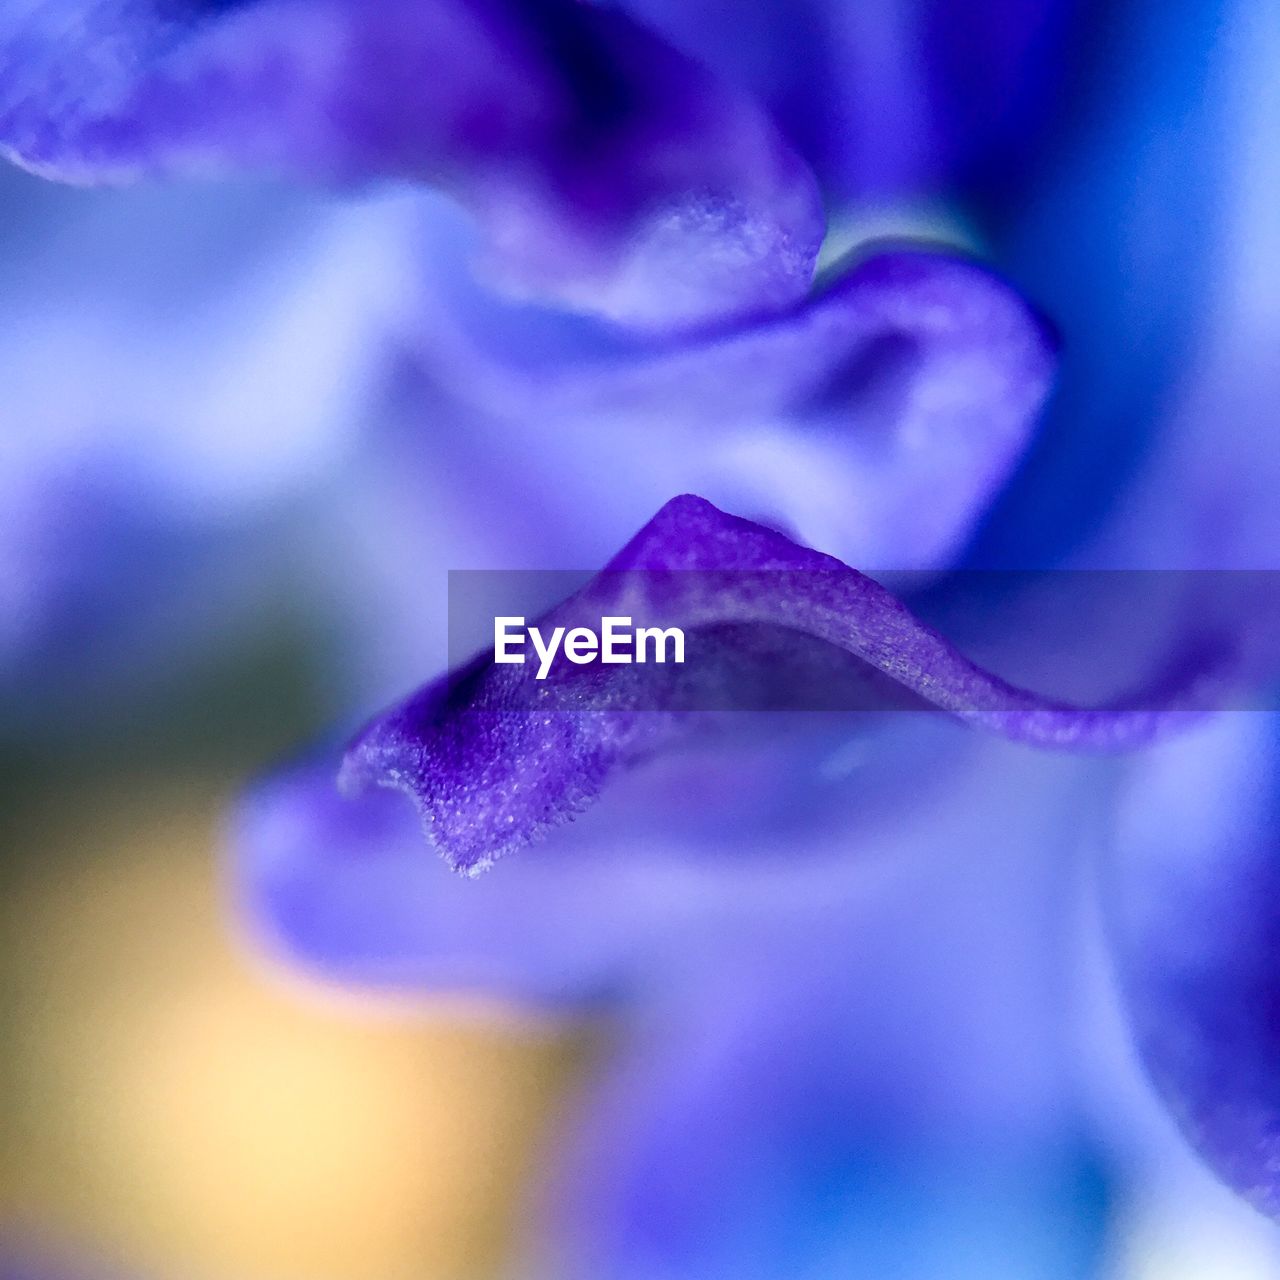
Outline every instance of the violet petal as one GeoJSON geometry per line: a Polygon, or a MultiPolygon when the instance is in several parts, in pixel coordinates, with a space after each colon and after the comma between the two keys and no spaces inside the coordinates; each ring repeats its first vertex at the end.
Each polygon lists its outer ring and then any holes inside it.
{"type": "Polygon", "coordinates": [[[428,837],[457,870],[478,871],[502,853],[531,841],[591,805],[616,769],[656,753],[690,730],[689,702],[660,702],[637,672],[671,671],[679,696],[706,694],[716,707],[754,707],[760,679],[789,680],[788,653],[794,653],[804,681],[865,679],[875,696],[897,690],[898,705],[922,705],[948,712],[970,725],[1036,745],[1071,750],[1120,750],[1138,745],[1183,722],[1202,694],[1207,671],[1197,666],[1127,705],[1142,709],[1079,708],[1013,686],[968,660],[873,579],[760,525],[726,514],[699,497],[685,496],[671,500],[590,585],[539,621],[542,626],[658,608],[663,626],[684,626],[690,650],[706,642],[715,660],[685,667],[604,666],[598,662],[565,669],[577,684],[536,684],[536,664],[496,666],[487,652],[444,679],[431,683],[372,722],[349,747],[342,770],[345,787],[375,784],[404,790],[419,806],[428,837]],[[740,704],[731,700],[740,680],[751,685],[740,704]],[[628,596],[618,596],[619,574],[628,596]],[[636,598],[649,585],[650,600],[636,598]]]}
{"type": "Polygon", "coordinates": [[[423,856],[421,834],[412,812],[399,797],[376,791],[350,799],[334,786],[335,759],[322,757],[277,772],[254,786],[238,807],[232,839],[238,855],[236,881],[245,917],[274,950],[324,978],[374,989],[472,991],[541,1003],[589,1000],[618,980],[626,959],[649,924],[648,902],[658,905],[648,866],[629,869],[614,860],[511,860],[507,874],[469,883],[453,875],[436,859],[423,856]],[[603,903],[628,902],[626,914],[605,907],[609,928],[597,927],[603,903]]]}
{"type": "Polygon", "coordinates": [[[11,158],[38,172],[71,181],[122,180],[145,174],[206,174],[246,168],[328,181],[390,177],[437,183],[467,204],[486,230],[493,266],[517,292],[547,294],[626,322],[663,327],[719,320],[783,306],[807,290],[824,226],[815,181],[762,111],[620,11],[564,0],[523,7],[494,0],[263,0],[239,5],[65,2],[23,8],[0,24],[0,145],[11,158]]]}
{"type": "MultiPolygon", "coordinates": [[[[552,1208],[569,1228],[556,1241],[575,1255],[557,1259],[556,1275],[798,1274],[813,1248],[814,1274],[832,1275],[837,1233],[796,1239],[784,1227],[811,1212],[816,1179],[854,1216],[884,1213],[877,1139],[892,1133],[908,1166],[952,1156],[968,1171],[1000,1172],[971,1153],[1026,1152],[1028,1135],[1053,1141],[1069,1125],[1055,1001],[1069,957],[1058,927],[1082,817],[1092,813],[1099,762],[1051,756],[971,734],[936,719],[894,722],[860,744],[860,763],[835,782],[787,760],[762,779],[745,768],[718,787],[699,775],[696,804],[725,814],[737,792],[772,793],[787,831],[760,832],[758,819],[728,837],[723,859],[700,831],[671,842],[658,807],[606,823],[603,805],[578,826],[475,882],[458,879],[425,853],[409,806],[384,793],[339,797],[325,761],[285,771],[255,789],[238,811],[236,881],[243,915],[274,950],[331,980],[415,994],[461,989],[574,1010],[586,1001],[622,996],[634,1012],[550,1183],[552,1208]],[[1001,1088],[992,1096],[991,1065],[998,1062],[1001,1088]],[[823,811],[816,832],[804,825],[814,809],[823,811]]],[[[937,1187],[916,1184],[908,1222],[867,1222],[869,1240],[904,1243],[934,1226],[937,1187]]],[[[1063,1188],[1042,1205],[1056,1223],[1063,1188]]],[[[1049,1229],[1042,1238],[1052,1251],[1068,1242],[1049,1229]]],[[[997,1187],[985,1181],[975,1212],[997,1187]]],[[[1020,1204],[1017,1177],[1004,1188],[1020,1204]]]]}

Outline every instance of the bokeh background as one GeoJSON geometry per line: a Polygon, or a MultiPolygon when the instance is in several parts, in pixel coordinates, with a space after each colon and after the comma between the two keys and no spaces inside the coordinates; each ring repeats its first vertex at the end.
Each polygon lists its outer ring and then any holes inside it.
{"type": "MultiPolygon", "coordinates": [[[[201,1280],[466,1280],[522,1274],[537,1227],[533,1205],[611,1025],[447,997],[379,1001],[320,987],[271,959],[237,921],[226,882],[226,814],[248,777],[348,715],[439,669],[443,652],[440,567],[494,566],[504,544],[492,527],[521,496],[518,459],[498,457],[501,499],[479,508],[480,460],[450,448],[434,470],[405,473],[404,378],[386,354],[419,286],[423,248],[412,227],[427,196],[402,190],[319,193],[277,184],[159,185],[123,190],[69,190],[7,167],[0,175],[0,971],[0,1230],[15,1277],[32,1258],[46,1275],[201,1280]],[[421,574],[419,610],[401,603],[421,574]]],[[[1050,315],[1068,338],[1059,390],[1031,455],[972,546],[975,564],[1051,554],[1104,515],[1157,423],[1275,353],[1280,285],[1280,51],[1269,0],[1241,3],[1076,5],[1055,50],[1029,144],[1001,143],[940,178],[846,198],[837,239],[923,232],[958,242],[996,265],[1050,315]]],[[[1163,1156],[1108,1192],[1100,1275],[1115,1280],[1243,1280],[1280,1274],[1280,1236],[1199,1169],[1146,1095],[1114,1007],[1104,961],[1061,1011],[1131,1091],[1136,1124],[1163,1156]]],[[[433,405],[422,431],[429,440],[450,429],[448,406],[433,405]]],[[[912,60],[910,45],[874,56],[912,60]]]]}

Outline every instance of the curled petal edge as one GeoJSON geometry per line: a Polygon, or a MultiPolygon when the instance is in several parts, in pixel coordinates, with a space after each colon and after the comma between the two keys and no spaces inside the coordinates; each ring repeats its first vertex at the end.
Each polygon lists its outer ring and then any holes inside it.
{"type": "Polygon", "coordinates": [[[638,667],[588,664],[565,669],[563,681],[538,684],[535,665],[498,665],[485,653],[424,687],[371,722],[347,748],[338,780],[349,793],[377,785],[402,790],[416,802],[428,839],[459,872],[476,873],[501,855],[537,839],[593,804],[614,772],[664,749],[726,712],[757,708],[775,685],[852,682],[867,708],[918,706],[951,714],[972,727],[1039,747],[1071,751],[1117,752],[1139,747],[1201,716],[1220,686],[1229,655],[1201,652],[1180,663],[1154,687],[1120,705],[1081,708],[1014,686],[969,660],[876,580],[759,524],[727,514],[699,497],[687,495],[669,501],[596,578],[538,621],[543,630],[623,610],[682,626],[708,657],[687,672],[675,666],[658,686],[637,675],[638,667]],[[646,583],[647,599],[637,598],[636,581],[646,583]]]}

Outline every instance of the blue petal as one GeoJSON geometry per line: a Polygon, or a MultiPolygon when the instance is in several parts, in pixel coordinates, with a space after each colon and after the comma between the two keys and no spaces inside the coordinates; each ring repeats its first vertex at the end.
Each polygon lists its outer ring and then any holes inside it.
{"type": "Polygon", "coordinates": [[[1148,1071],[1192,1145],[1227,1184],[1269,1215],[1280,1218],[1280,893],[1280,719],[1272,712],[1238,712],[1224,715],[1184,740],[1164,744],[1136,766],[1117,824],[1104,883],[1115,942],[1120,981],[1131,1010],[1135,1038],[1148,1071]]]}
{"type": "Polygon", "coordinates": [[[718,0],[625,0],[625,6],[733,83],[747,87],[766,104],[815,169],[825,188],[841,197],[863,200],[939,191],[998,166],[1024,165],[1069,71],[1071,23],[1077,7],[1063,0],[937,0],[923,5],[887,0],[851,4],[836,0],[765,0],[746,6],[718,0]]]}

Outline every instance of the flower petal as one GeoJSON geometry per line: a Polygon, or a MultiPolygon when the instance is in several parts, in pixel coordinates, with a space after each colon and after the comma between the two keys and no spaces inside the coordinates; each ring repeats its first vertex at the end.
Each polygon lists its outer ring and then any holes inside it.
{"type": "Polygon", "coordinates": [[[746,86],[771,110],[814,167],[827,190],[861,201],[941,190],[997,163],[1013,165],[1024,157],[1051,107],[1058,104],[1061,82],[1071,62],[1063,48],[1074,6],[1067,0],[978,0],[932,0],[927,6],[891,0],[851,5],[844,0],[760,0],[748,6],[705,0],[624,0],[625,6],[731,82],[746,86]]]}
{"type": "Polygon", "coordinates": [[[969,661],[874,580],[763,526],[725,514],[701,498],[686,496],[670,501],[591,584],[539,621],[543,632],[630,613],[686,629],[690,653],[704,644],[705,661],[679,666],[562,666],[568,680],[538,682],[535,664],[496,665],[485,654],[414,694],[369,725],[348,750],[342,771],[345,786],[374,784],[402,789],[417,802],[428,835],[455,868],[474,872],[588,807],[617,768],[654,754],[691,729],[690,709],[753,709],[778,703],[769,696],[794,678],[805,691],[829,684],[854,696],[873,706],[930,706],[1012,739],[1061,749],[1112,750],[1135,746],[1182,721],[1220,658],[1197,654],[1147,695],[1126,704],[1144,709],[1081,709],[1010,685],[969,661]],[[646,683],[637,673],[657,673],[667,684],[646,683]]]}
{"type": "Polygon", "coordinates": [[[618,859],[542,857],[508,863],[509,874],[469,882],[451,874],[439,860],[424,856],[420,827],[401,798],[374,790],[355,798],[342,795],[335,785],[336,757],[324,755],[266,778],[241,802],[235,818],[236,884],[243,915],[272,948],[315,973],[349,985],[404,991],[470,991],[543,1004],[595,1000],[628,977],[637,944],[652,927],[668,882],[642,861],[631,867],[618,859]]]}
{"type": "Polygon", "coordinates": [[[1072,1144],[1057,998],[1069,953],[1058,927],[1080,820],[1099,797],[1095,774],[1109,764],[1035,753],[934,720],[914,720],[878,734],[858,765],[836,783],[803,766],[762,777],[699,778],[690,809],[713,808],[722,821],[730,789],[771,796],[787,824],[785,839],[754,817],[724,838],[724,858],[704,831],[672,843],[654,806],[587,831],[602,812],[479,880],[461,880],[425,854],[410,809],[384,793],[337,797],[324,761],[283,773],[250,796],[237,818],[237,885],[243,914],[292,959],[333,980],[418,994],[458,988],[564,1008],[621,995],[632,1012],[609,1064],[574,1119],[551,1183],[559,1275],[794,1275],[857,1272],[902,1248],[920,1271],[919,1240],[955,1229],[1018,1255],[1021,1275],[1072,1276],[1103,1225],[1095,1195],[1068,1227],[1062,1201],[1096,1176],[1072,1144]],[[956,1182],[981,1186],[978,1199],[946,1200],[956,1182]]]}
{"type": "Polygon", "coordinates": [[[78,182],[128,178],[143,173],[204,173],[246,167],[328,180],[390,176],[437,183],[468,205],[486,229],[494,267],[520,292],[544,293],[623,321],[645,325],[695,324],[782,306],[806,291],[824,228],[815,182],[761,111],[621,12],[568,0],[518,6],[491,0],[269,0],[232,4],[61,1],[23,8],[0,22],[0,139],[9,156],[42,173],[78,182]]]}
{"type": "MultiPolygon", "coordinates": [[[[811,732],[779,757],[776,741],[721,743],[619,779],[607,811],[602,806],[525,857],[506,860],[494,874],[476,879],[459,878],[424,850],[420,825],[403,799],[376,788],[345,796],[335,784],[339,753],[325,750],[261,779],[238,804],[231,834],[241,915],[270,946],[323,977],[368,988],[398,991],[464,990],[539,1004],[575,1006],[634,992],[681,930],[697,938],[790,901],[829,901],[834,888],[862,879],[861,863],[848,857],[851,826],[874,833],[879,853],[898,813],[893,800],[905,784],[916,799],[940,788],[963,760],[956,748],[971,741],[957,727],[932,719],[877,728],[874,745],[845,726],[838,733],[811,732]]],[[[929,815],[955,808],[927,806],[929,815]]]]}
{"type": "MultiPolygon", "coordinates": [[[[926,1006],[940,994],[902,987],[903,966],[913,981],[907,943],[867,966],[857,954],[849,967],[871,984],[857,992],[833,962],[815,965],[811,948],[776,954],[758,939],[744,937],[725,968],[656,1016],[640,1019],[618,1060],[593,1090],[558,1181],[556,1275],[634,1280],[658,1275],[777,1280],[781,1277],[1015,1275],[1046,1280],[1095,1277],[1106,1237],[1108,1199],[1097,1156],[1073,1140],[1064,1114],[1057,1132],[993,1118],[972,1129],[954,1112],[941,1078],[954,1069],[1004,1081],[1005,1063],[983,1046],[984,1014],[998,1024],[1003,1011],[969,1009],[968,1040],[949,1042],[927,1023],[926,1006]],[[867,1016],[868,990],[881,992],[880,1024],[867,1016]]],[[[853,924],[827,942],[838,952],[858,948],[858,928],[853,924]]],[[[963,993],[954,989],[942,1025],[954,1030],[963,993]]],[[[981,978],[950,953],[942,952],[953,974],[959,962],[970,980],[981,978]]]]}
{"type": "Polygon", "coordinates": [[[1280,788],[1280,718],[1267,712],[1234,712],[1219,717],[1192,735],[1163,745],[1138,766],[1118,820],[1106,889],[1121,985],[1130,1007],[1135,1037],[1146,1067],[1189,1141],[1222,1179],[1266,1214],[1280,1216],[1280,889],[1280,788]]]}
{"type": "Polygon", "coordinates": [[[467,417],[467,433],[427,432],[427,466],[455,470],[460,490],[484,452],[486,484],[500,484],[514,455],[520,488],[552,487],[573,505],[574,555],[609,552],[620,518],[639,523],[674,492],[696,491],[723,505],[778,521],[805,539],[853,562],[897,569],[937,566],[957,552],[1026,449],[1054,373],[1057,342],[1037,315],[1009,285],[968,260],[923,248],[873,251],[840,268],[830,285],[798,307],[750,325],[675,342],[620,342],[583,325],[568,326],[563,316],[507,306],[456,269],[461,253],[437,219],[422,331],[413,359],[427,390],[467,417]],[[603,484],[614,498],[604,507],[595,498],[603,484]]]}
{"type": "MultiPolygon", "coordinates": [[[[1230,221],[1241,175],[1257,193],[1257,226],[1273,229],[1275,201],[1261,177],[1274,162],[1275,109],[1255,123],[1241,116],[1256,86],[1273,86],[1276,55],[1266,31],[1271,17],[1248,0],[1216,0],[1175,9],[1137,4],[1112,6],[1076,103],[1064,118],[1053,163],[1027,166],[1013,181],[1028,187],[997,215],[995,260],[1050,312],[1066,337],[1057,392],[1025,465],[994,511],[972,553],[983,563],[1037,567],[1057,561],[1083,544],[1093,566],[1216,567],[1259,562],[1191,554],[1184,542],[1213,542],[1224,511],[1245,507],[1230,488],[1235,438],[1269,441],[1271,428],[1262,410],[1259,335],[1225,331],[1208,307],[1233,274],[1225,249],[1258,297],[1278,288],[1263,238],[1230,221]],[[1177,426],[1179,384],[1194,372],[1207,321],[1214,327],[1236,385],[1229,406],[1212,387],[1207,415],[1177,426]],[[1105,546],[1086,547],[1102,525],[1119,521],[1105,546]],[[1233,158],[1230,147],[1252,142],[1257,154],[1233,158]],[[1248,410],[1240,402],[1256,385],[1259,399],[1248,410]]],[[[1260,478],[1270,465],[1264,450],[1247,445],[1249,467],[1260,478]]]]}

